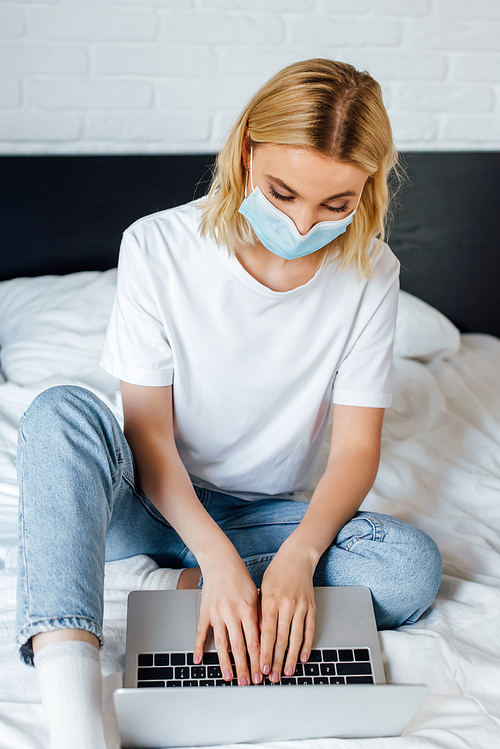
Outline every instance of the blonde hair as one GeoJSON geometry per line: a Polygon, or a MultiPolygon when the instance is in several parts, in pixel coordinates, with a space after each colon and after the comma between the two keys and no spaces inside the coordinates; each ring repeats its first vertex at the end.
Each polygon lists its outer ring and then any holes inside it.
{"type": "Polygon", "coordinates": [[[393,141],[389,119],[383,103],[380,85],[366,72],[359,72],[350,64],[324,59],[313,59],[295,63],[281,70],[257,91],[232,127],[217,158],[208,194],[202,205],[201,234],[211,236],[232,254],[236,243],[256,244],[258,240],[249,222],[238,211],[245,196],[245,169],[241,155],[247,127],[251,145],[255,148],[264,143],[282,144],[308,148],[359,168],[369,175],[354,219],[343,234],[323,248],[323,262],[338,256],[342,270],[355,264],[359,277],[370,277],[373,258],[386,235],[389,200],[388,174],[397,167],[398,157],[393,141]],[[370,240],[376,236],[379,240],[374,253],[368,254],[370,240]]]}

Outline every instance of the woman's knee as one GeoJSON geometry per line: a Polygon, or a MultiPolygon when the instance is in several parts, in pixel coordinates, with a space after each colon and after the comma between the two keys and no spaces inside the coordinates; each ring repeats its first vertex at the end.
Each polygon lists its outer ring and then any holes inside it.
{"type": "Polygon", "coordinates": [[[414,623],[432,604],[437,594],[442,578],[442,559],[438,546],[431,537],[422,530],[412,527],[412,537],[413,541],[410,554],[406,564],[406,579],[408,584],[415,589],[415,598],[416,610],[407,618],[406,623],[414,623]]]}
{"type": "Polygon", "coordinates": [[[104,409],[108,410],[104,403],[92,392],[82,387],[70,385],[60,385],[46,389],[34,398],[21,420],[21,427],[25,430],[31,426],[40,429],[52,428],[60,422],[85,414],[86,419],[93,414],[97,415],[104,409]]]}
{"type": "Polygon", "coordinates": [[[38,444],[41,448],[50,446],[53,450],[60,443],[66,444],[69,438],[77,441],[81,447],[90,442],[95,445],[104,444],[112,451],[117,442],[124,443],[123,434],[115,416],[102,400],[92,392],[82,387],[70,385],[63,385],[49,388],[41,393],[34,399],[21,419],[19,430],[19,444],[21,451],[31,435],[37,438],[31,444],[38,444]]]}
{"type": "Polygon", "coordinates": [[[384,581],[383,590],[377,590],[377,585],[372,591],[376,600],[380,600],[380,609],[384,609],[383,628],[391,628],[416,622],[434,601],[442,579],[442,559],[437,545],[430,536],[423,531],[405,522],[398,530],[397,537],[391,541],[390,537],[386,539],[388,554],[386,558],[388,563],[383,576],[384,581]]]}
{"type": "Polygon", "coordinates": [[[428,595],[434,599],[440,584],[442,575],[442,560],[438,546],[430,536],[422,530],[402,520],[391,518],[393,522],[397,522],[397,532],[393,534],[388,533],[386,541],[398,551],[395,557],[394,564],[401,570],[400,575],[423,591],[428,591],[428,595]]]}
{"type": "Polygon", "coordinates": [[[21,482],[28,475],[48,478],[54,469],[61,475],[65,466],[68,471],[70,465],[78,466],[78,471],[83,472],[90,468],[107,483],[115,485],[120,471],[126,469],[133,477],[133,460],[122,431],[113,413],[94,393],[81,387],[69,385],[49,388],[35,398],[24,415],[19,426],[18,477],[21,482]]]}
{"type": "Polygon", "coordinates": [[[375,612],[379,629],[392,628],[415,621],[433,602],[441,580],[442,568],[441,557],[437,545],[426,533],[400,519],[377,513],[362,513],[357,514],[339,533],[335,543],[321,561],[318,578],[327,579],[327,584],[342,585],[364,585],[370,588],[373,597],[375,612]]]}

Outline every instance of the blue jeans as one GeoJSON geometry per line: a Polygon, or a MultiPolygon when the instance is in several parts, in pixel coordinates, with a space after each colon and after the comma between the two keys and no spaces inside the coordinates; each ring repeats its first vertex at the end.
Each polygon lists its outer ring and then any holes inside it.
{"type": "MultiPolygon", "coordinates": [[[[80,387],[62,386],[45,390],[33,402],[20,422],[18,462],[20,489],[19,564],[17,615],[17,640],[24,662],[32,663],[31,637],[40,632],[63,628],[77,628],[91,632],[102,642],[104,563],[146,553],[162,567],[197,567],[197,560],[170,525],[140,489],[135,478],[133,456],[114,414],[94,394],[80,387]]],[[[441,558],[435,542],[422,531],[401,520],[377,513],[358,512],[341,530],[331,547],[321,557],[314,575],[315,586],[366,585],[371,591],[379,630],[412,623],[432,604],[441,580],[441,558]]],[[[275,499],[249,502],[226,494],[195,488],[198,498],[232,542],[245,562],[255,584],[259,587],[265,570],[280,546],[299,523],[307,508],[307,503],[275,499]]]]}

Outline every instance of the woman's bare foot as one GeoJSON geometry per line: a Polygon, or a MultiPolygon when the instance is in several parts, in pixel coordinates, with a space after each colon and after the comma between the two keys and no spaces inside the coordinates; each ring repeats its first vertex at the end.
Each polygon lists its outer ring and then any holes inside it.
{"type": "Polygon", "coordinates": [[[184,569],[179,578],[177,586],[177,590],[186,589],[198,589],[201,574],[201,570],[198,566],[197,567],[184,569]]]}

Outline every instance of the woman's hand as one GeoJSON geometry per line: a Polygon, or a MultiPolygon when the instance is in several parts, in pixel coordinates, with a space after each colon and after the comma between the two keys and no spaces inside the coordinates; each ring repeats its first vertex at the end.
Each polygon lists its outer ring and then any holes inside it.
{"type": "Polygon", "coordinates": [[[307,662],[311,651],[315,630],[315,616],[316,610],[313,585],[313,577],[315,564],[308,555],[298,556],[296,550],[289,543],[289,538],[282,546],[265,572],[261,587],[261,646],[260,665],[263,674],[268,675],[271,681],[278,682],[283,670],[284,676],[293,676],[298,658],[303,663],[307,662]],[[286,662],[282,666],[287,646],[286,662]]]}
{"type": "Polygon", "coordinates": [[[217,564],[203,568],[203,584],[199,623],[193,661],[200,664],[210,624],[213,628],[215,645],[218,653],[222,677],[229,682],[234,676],[227,645],[230,645],[234,659],[238,681],[241,686],[250,685],[250,674],[247,661],[247,651],[250,659],[251,678],[254,684],[259,684],[263,678],[260,666],[259,599],[257,590],[246,567],[236,552],[227,559],[217,559],[217,564]]]}

